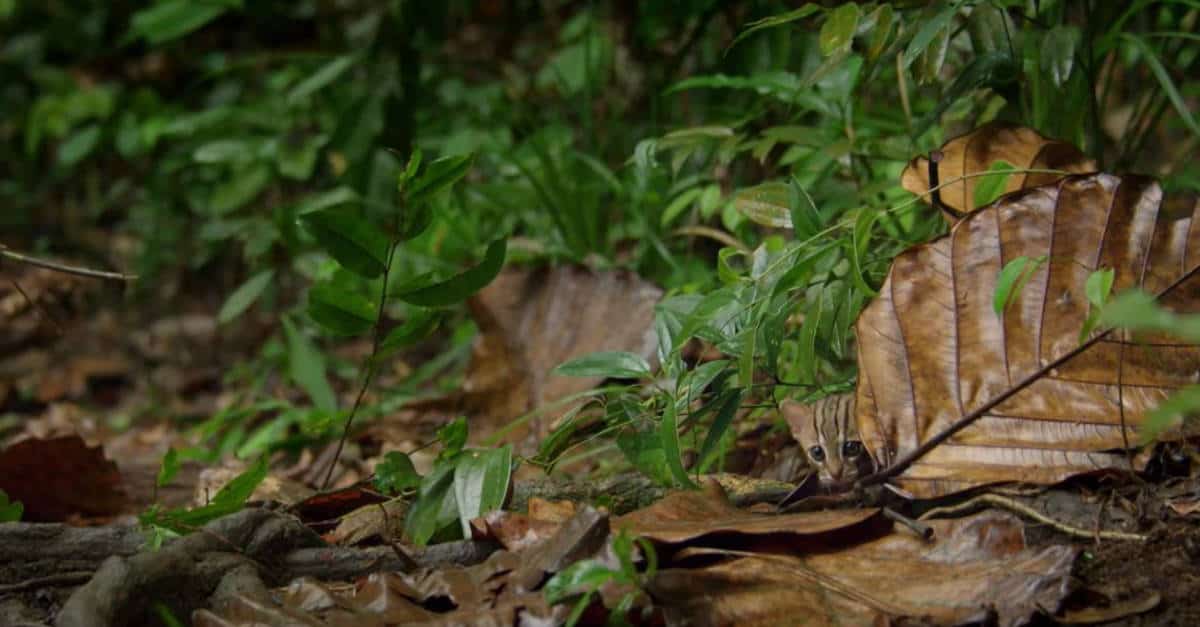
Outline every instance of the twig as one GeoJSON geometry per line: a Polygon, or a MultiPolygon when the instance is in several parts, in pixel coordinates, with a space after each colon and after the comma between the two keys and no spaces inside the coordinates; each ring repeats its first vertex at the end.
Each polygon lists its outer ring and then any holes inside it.
{"type": "Polygon", "coordinates": [[[921,516],[919,520],[926,520],[936,516],[945,516],[968,510],[982,503],[993,505],[1023,516],[1050,527],[1069,536],[1086,539],[1098,539],[1145,542],[1149,536],[1127,532],[1104,530],[1088,530],[1075,527],[1051,518],[1034,508],[1009,498],[994,494],[982,494],[959,504],[931,509],[921,516]]]}
{"type": "MultiPolygon", "coordinates": [[[[884,482],[888,479],[903,472],[914,462],[982,417],[989,411],[1093,346],[1110,335],[1115,328],[1109,328],[1030,374],[1011,387],[980,406],[922,444],[901,457],[888,467],[861,478],[852,484],[841,482],[835,486],[843,490],[853,487],[861,487],[884,482]]],[[[1182,275],[1155,296],[1156,300],[1161,298],[1195,275],[1200,267],[1196,266],[1182,275]]]]}
{"type": "Polygon", "coordinates": [[[882,507],[882,514],[887,518],[909,529],[923,540],[928,541],[934,539],[934,531],[932,527],[920,521],[903,515],[888,507],[882,507]]]}
{"type": "Polygon", "coordinates": [[[12,584],[0,585],[0,595],[19,592],[36,588],[49,587],[67,587],[86,583],[94,574],[90,571],[72,571],[28,579],[12,584]]]}
{"type": "Polygon", "coordinates": [[[72,266],[37,258],[13,251],[4,245],[0,243],[0,256],[30,265],[69,274],[91,278],[124,281],[136,280],[138,276],[120,273],[96,270],[76,266],[72,266]]]}

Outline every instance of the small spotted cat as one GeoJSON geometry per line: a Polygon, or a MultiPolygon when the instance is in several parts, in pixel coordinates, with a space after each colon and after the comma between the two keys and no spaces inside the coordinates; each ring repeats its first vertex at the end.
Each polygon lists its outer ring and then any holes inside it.
{"type": "Polygon", "coordinates": [[[859,438],[855,413],[855,393],[830,395],[809,404],[801,404],[791,401],[784,402],[781,407],[792,433],[812,468],[816,470],[822,485],[837,481],[851,481],[874,472],[876,465],[870,453],[859,438]]]}

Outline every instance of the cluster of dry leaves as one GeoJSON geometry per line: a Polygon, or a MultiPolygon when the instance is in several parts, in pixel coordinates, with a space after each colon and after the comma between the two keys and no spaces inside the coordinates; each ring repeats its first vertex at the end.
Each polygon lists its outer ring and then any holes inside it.
{"type": "MultiPolygon", "coordinates": [[[[1200,553],[1196,480],[1189,472],[1153,483],[1133,481],[1124,470],[1146,470],[1153,456],[1125,454],[1148,410],[1200,372],[1200,350],[1167,338],[1113,333],[1079,351],[1079,330],[1090,312],[1084,281],[1096,268],[1115,268],[1115,289],[1141,286],[1178,311],[1196,311],[1200,205],[1195,198],[1167,195],[1151,180],[1100,174],[1073,148],[1023,129],[990,125],[943,147],[940,198],[953,225],[950,235],[902,254],[857,324],[859,373],[854,422],[880,468],[893,468],[885,507],[865,506],[860,494],[783,500],[793,486],[763,479],[716,478],[697,491],[669,492],[631,478],[586,488],[517,480],[509,506],[474,522],[472,538],[443,553],[399,545],[404,504],[354,487],[382,451],[415,449],[443,417],[465,411],[477,436],[601,382],[549,376],[555,364],[599,349],[653,355],[652,309],[661,292],[629,275],[576,269],[508,270],[470,304],[480,328],[462,394],[419,402],[366,428],[339,467],[341,491],[317,495],[307,486],[329,451],[309,451],[297,465],[277,471],[256,498],[289,506],[254,519],[253,530],[236,535],[220,521],[157,558],[124,544],[81,589],[60,591],[40,613],[28,598],[39,590],[63,588],[35,570],[0,567],[0,616],[35,623],[57,615],[57,625],[139,624],[158,600],[202,625],[560,624],[572,607],[547,603],[544,586],[581,559],[618,573],[622,568],[621,533],[647,539],[652,552],[636,544],[637,577],[601,579],[582,620],[598,624],[617,606],[633,624],[1024,624],[1035,616],[1064,623],[1096,623],[1143,614],[1186,623],[1200,613],[1184,600],[1200,586],[1192,572],[1200,553]],[[997,277],[1007,260],[1046,257],[1001,317],[991,308],[997,277]],[[976,177],[998,160],[1035,173],[1009,177],[1006,197],[984,208],[974,208],[976,177]],[[586,504],[600,490],[631,506],[608,512],[586,504]],[[197,566],[163,584],[164,573],[182,561],[197,566]],[[181,585],[204,592],[184,599],[170,592],[181,585]],[[1041,487],[986,491],[999,483],[1041,487]],[[290,531],[262,531],[271,525],[294,525],[290,531]],[[1140,555],[1133,568],[1119,562],[1140,555]]],[[[117,521],[151,502],[158,454],[184,437],[168,428],[113,440],[104,426],[80,429],[76,400],[102,397],[106,382],[140,390],[131,363],[150,364],[176,400],[228,404],[208,373],[221,356],[208,355],[185,367],[148,354],[158,336],[191,337],[217,331],[197,320],[193,333],[152,333],[97,366],[86,352],[68,352],[61,372],[5,365],[0,396],[36,394],[43,415],[23,426],[0,455],[0,488],[25,503],[28,520],[117,521]]],[[[755,452],[734,467],[763,471],[765,448],[799,453],[751,425],[741,435],[738,449],[755,452]]],[[[928,162],[915,159],[903,176],[905,187],[921,195],[930,191],[928,162]]],[[[26,322],[17,345],[35,353],[53,336],[38,322],[26,322]]],[[[553,424],[552,411],[508,437],[527,444],[545,435],[553,424]]],[[[39,320],[8,294],[13,319],[39,320]]],[[[90,575],[104,555],[97,555],[79,568],[90,575]]]]}

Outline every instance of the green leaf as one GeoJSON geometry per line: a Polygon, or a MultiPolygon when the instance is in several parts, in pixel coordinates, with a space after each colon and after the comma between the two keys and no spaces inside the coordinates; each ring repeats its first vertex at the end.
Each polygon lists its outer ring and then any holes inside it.
{"type": "Polygon", "coordinates": [[[4,490],[0,489],[0,523],[20,521],[23,514],[23,503],[15,501],[10,501],[8,496],[4,490]]]}
{"type": "Polygon", "coordinates": [[[457,503],[453,490],[455,469],[454,461],[446,461],[435,465],[434,469],[421,482],[417,496],[408,511],[405,523],[405,532],[411,542],[418,546],[423,546],[442,528],[458,520],[457,503]]]}
{"type": "Polygon", "coordinates": [[[159,472],[156,478],[156,486],[161,488],[169,484],[179,472],[181,466],[177,451],[171,446],[163,456],[159,472]]]}
{"type": "Polygon", "coordinates": [[[217,314],[217,324],[225,324],[235,319],[248,309],[263,293],[274,277],[274,270],[269,269],[258,273],[247,280],[229,295],[217,314]]]}
{"type": "Polygon", "coordinates": [[[944,29],[948,29],[951,21],[958,11],[958,3],[956,2],[944,8],[930,19],[921,21],[921,26],[907,46],[902,57],[902,68],[908,69],[916,59],[929,48],[930,44],[944,29]]]}
{"type": "Polygon", "coordinates": [[[57,157],[59,165],[68,168],[72,167],[87,157],[96,147],[101,139],[102,129],[98,124],[90,124],[71,135],[59,145],[57,157]]]}
{"type": "Polygon", "coordinates": [[[377,306],[360,293],[345,289],[329,280],[313,285],[309,290],[307,311],[310,317],[324,329],[336,335],[351,336],[360,334],[373,327],[377,319],[377,306]]]}
{"type": "Polygon", "coordinates": [[[978,180],[974,192],[974,207],[979,208],[990,204],[1003,195],[1006,189],[1011,175],[1017,169],[1013,165],[1003,160],[997,160],[990,165],[985,175],[978,180]]]}
{"type": "Polygon", "coordinates": [[[326,377],[325,361],[321,352],[314,346],[306,335],[295,327],[289,318],[284,317],[282,323],[287,341],[290,376],[309,396],[317,408],[328,411],[336,411],[336,397],[326,377]]]}
{"type": "Polygon", "coordinates": [[[125,39],[129,40],[142,38],[152,45],[158,45],[186,35],[202,27],[223,14],[236,4],[227,0],[167,0],[136,12],[131,19],[131,28],[125,39]]]}
{"type": "Polygon", "coordinates": [[[391,451],[386,454],[381,462],[376,466],[374,484],[380,491],[386,494],[398,494],[406,490],[418,488],[421,482],[421,476],[416,470],[408,454],[397,451],[391,451]]]}
{"type": "Polygon", "coordinates": [[[601,351],[592,353],[566,362],[558,366],[553,370],[554,374],[573,377],[590,377],[632,379],[642,379],[650,376],[651,368],[648,362],[641,356],[630,352],[608,351],[601,351]]]}
{"type": "Polygon", "coordinates": [[[667,466],[676,483],[687,488],[694,488],[698,487],[689,477],[683,465],[678,433],[676,404],[673,399],[668,399],[660,424],[659,434],[667,466]]]}
{"type": "Polygon", "coordinates": [[[1151,46],[1139,36],[1131,33],[1121,33],[1122,38],[1130,42],[1139,50],[1181,119],[1194,134],[1200,135],[1200,127],[1192,113],[1190,108],[1177,88],[1169,73],[1163,65],[1151,46]]]}
{"type": "Polygon", "coordinates": [[[470,521],[502,506],[509,489],[512,466],[511,444],[499,448],[466,452],[459,458],[454,475],[454,490],[464,537],[471,537],[470,521]]]}
{"type": "Polygon", "coordinates": [[[206,506],[188,509],[177,509],[165,511],[152,509],[138,518],[143,524],[163,527],[181,534],[190,532],[211,521],[241,510],[244,505],[267,474],[268,466],[267,456],[262,456],[259,460],[222,487],[206,506]]]}
{"type": "Polygon", "coordinates": [[[1193,343],[1200,343],[1200,315],[1179,315],[1159,305],[1152,296],[1140,290],[1133,289],[1119,294],[1104,306],[1101,312],[1100,321],[1106,326],[1114,326],[1136,331],[1151,331],[1167,333],[1193,343]]]}
{"type": "Polygon", "coordinates": [[[436,436],[443,446],[443,450],[439,455],[439,459],[447,459],[456,456],[465,445],[468,438],[469,430],[465,417],[461,416],[444,425],[437,431],[436,436]]]}
{"type": "Polygon", "coordinates": [[[1107,301],[1111,292],[1115,277],[1115,270],[1111,268],[1102,268],[1091,273],[1085,281],[1085,293],[1089,303],[1097,307],[1103,307],[1107,301]]]}
{"type": "Polygon", "coordinates": [[[693,204],[703,193],[705,188],[701,187],[693,187],[677,195],[663,211],[660,221],[661,226],[666,227],[693,204]]]}
{"type": "Polygon", "coordinates": [[[380,344],[379,355],[387,355],[399,349],[412,345],[429,336],[439,325],[441,317],[431,310],[421,309],[416,311],[402,324],[392,329],[380,344]]]}
{"type": "Polygon", "coordinates": [[[868,61],[875,61],[883,51],[893,30],[894,10],[890,4],[883,4],[875,10],[872,19],[874,25],[866,53],[868,61]]]}
{"type": "Polygon", "coordinates": [[[596,591],[604,584],[619,579],[620,573],[595,559],[585,559],[575,562],[556,574],[544,585],[543,589],[547,602],[551,604],[557,604],[567,600],[578,594],[590,593],[596,591]]]}
{"type": "Polygon", "coordinates": [[[1176,390],[1157,407],[1146,414],[1146,419],[1139,429],[1140,440],[1143,444],[1147,444],[1155,440],[1164,432],[1182,421],[1200,414],[1200,385],[1193,384],[1176,390]]]}
{"type": "Polygon", "coordinates": [[[1031,260],[1028,256],[1021,256],[1005,264],[998,277],[993,297],[993,310],[998,315],[1002,315],[1005,309],[1011,304],[1032,275],[1046,260],[1045,255],[1031,260]]]}
{"type": "Polygon", "coordinates": [[[656,431],[647,431],[632,429],[626,429],[619,433],[617,439],[617,445],[630,464],[640,472],[661,485],[668,486],[672,485],[672,471],[668,469],[668,465],[660,434],[656,431]]]}
{"type": "Polygon", "coordinates": [[[271,182],[271,170],[266,164],[257,163],[249,167],[240,168],[233,170],[231,176],[216,186],[212,191],[209,201],[209,210],[215,214],[221,215],[241,207],[253,200],[271,182]]]}
{"type": "Polygon", "coordinates": [[[344,207],[334,207],[302,214],[299,219],[327,253],[347,269],[365,278],[375,278],[381,275],[385,268],[390,243],[383,231],[370,222],[344,207]]]}
{"type": "Polygon", "coordinates": [[[427,201],[443,190],[447,189],[469,172],[473,159],[473,154],[445,156],[429,163],[422,174],[411,185],[406,191],[407,202],[411,205],[417,205],[427,201]]]}
{"type": "Polygon", "coordinates": [[[798,177],[793,176],[788,186],[789,194],[788,198],[789,214],[795,238],[799,241],[804,241],[814,236],[821,230],[822,224],[820,212],[811,196],[800,182],[798,177]]]}
{"type": "Polygon", "coordinates": [[[243,161],[254,155],[251,145],[244,140],[230,139],[223,139],[206,143],[196,148],[192,154],[193,162],[211,164],[243,161]]]}
{"type": "Polygon", "coordinates": [[[792,228],[791,211],[789,207],[790,191],[788,184],[778,182],[771,182],[738,191],[734,197],[734,206],[751,220],[765,226],[780,228],[792,228]]]}
{"type": "Polygon", "coordinates": [[[865,207],[860,209],[855,221],[852,234],[850,262],[852,267],[851,277],[857,287],[864,293],[874,296],[879,293],[867,281],[865,275],[865,264],[863,259],[869,248],[871,232],[880,215],[878,211],[865,207]]]}
{"type": "Polygon", "coordinates": [[[701,472],[705,472],[715,459],[718,444],[732,423],[740,404],[742,396],[742,389],[732,389],[725,392],[715,403],[720,403],[719,408],[703,444],[698,457],[698,467],[701,472]]]}
{"type": "Polygon", "coordinates": [[[291,89],[287,96],[287,103],[293,106],[301,104],[310,96],[331,84],[352,67],[357,59],[356,55],[342,55],[333,59],[318,69],[291,89]]]}
{"type": "Polygon", "coordinates": [[[841,49],[849,47],[857,29],[861,13],[857,4],[853,2],[847,2],[830,11],[819,33],[819,43],[822,54],[828,56],[841,49]]]}
{"type": "Polygon", "coordinates": [[[503,237],[492,242],[489,246],[481,263],[454,277],[439,283],[401,292],[395,296],[408,303],[425,307],[442,307],[459,303],[487,285],[498,275],[504,264],[507,240],[503,237]]]}
{"type": "Polygon", "coordinates": [[[750,23],[731,43],[727,49],[731,49],[747,37],[761,30],[778,26],[802,19],[818,12],[822,7],[813,3],[807,3],[789,12],[767,17],[750,23]]]}
{"type": "Polygon", "coordinates": [[[1050,77],[1054,85],[1061,88],[1069,79],[1074,66],[1075,58],[1075,52],[1081,39],[1078,27],[1067,25],[1058,25],[1046,32],[1042,43],[1041,56],[1042,71],[1046,72],[1050,77]]]}

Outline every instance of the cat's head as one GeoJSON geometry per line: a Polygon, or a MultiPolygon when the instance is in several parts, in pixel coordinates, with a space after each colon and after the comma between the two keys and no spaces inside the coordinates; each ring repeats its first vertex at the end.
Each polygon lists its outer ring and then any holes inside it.
{"type": "Polygon", "coordinates": [[[782,404],[781,409],[793,434],[811,467],[817,471],[822,483],[837,481],[852,481],[874,471],[875,463],[870,453],[859,438],[854,407],[854,394],[831,395],[806,405],[788,401],[782,404]]]}

